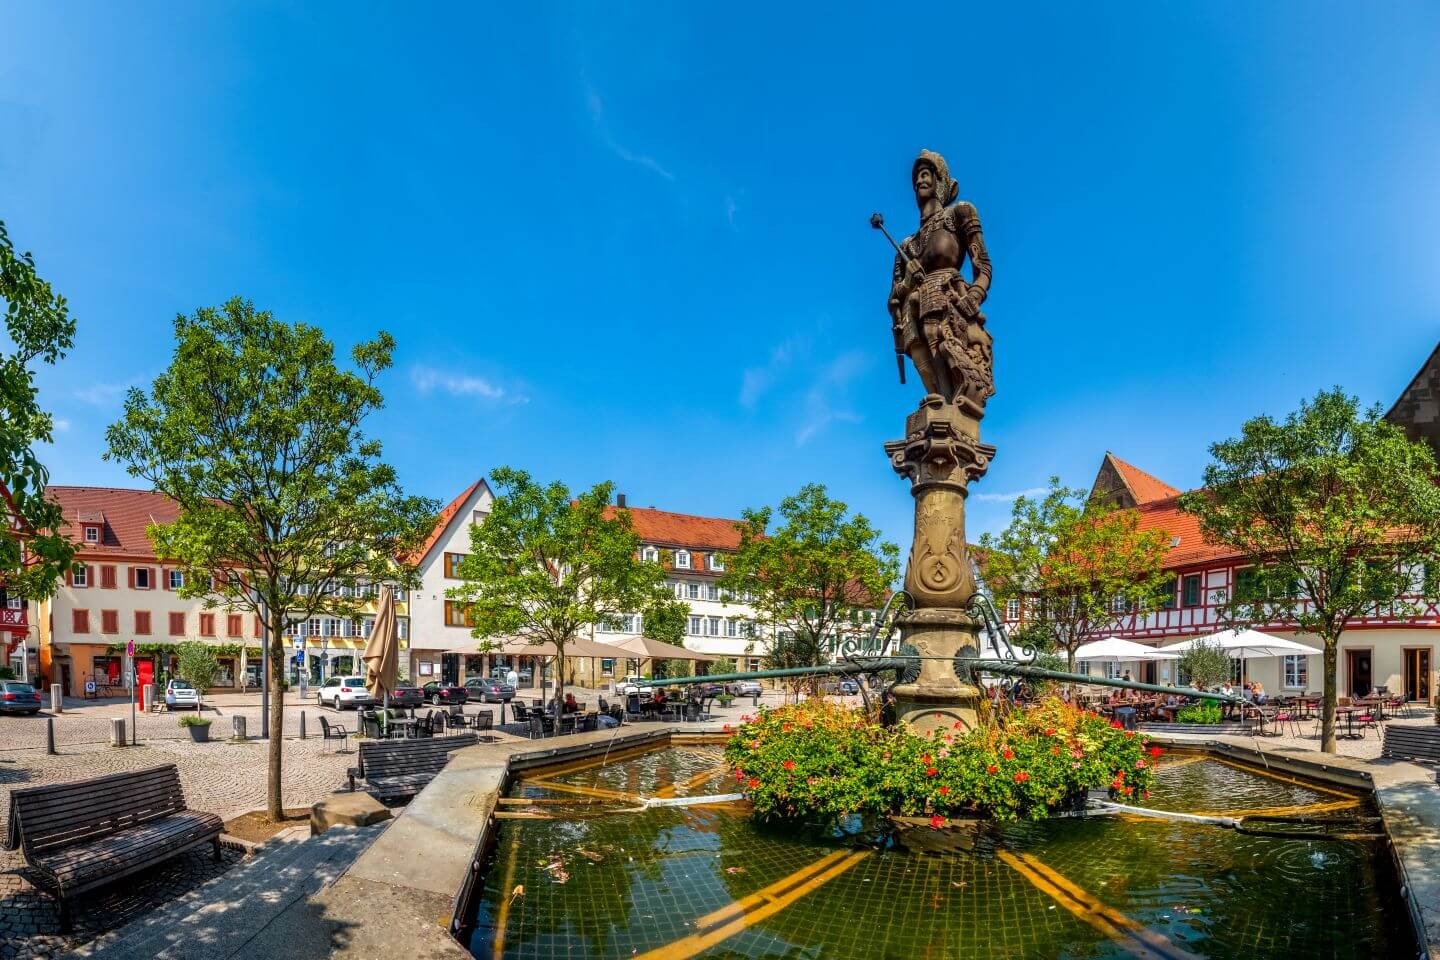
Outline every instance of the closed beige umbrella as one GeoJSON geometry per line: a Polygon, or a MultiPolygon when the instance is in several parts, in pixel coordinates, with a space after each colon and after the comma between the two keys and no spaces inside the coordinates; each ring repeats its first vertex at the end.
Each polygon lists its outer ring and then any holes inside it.
{"type": "Polygon", "coordinates": [[[362,657],[366,665],[365,685],[372,698],[381,698],[388,723],[388,698],[396,685],[398,673],[398,647],[397,626],[393,590],[386,584],[381,589],[373,630],[362,657]]]}

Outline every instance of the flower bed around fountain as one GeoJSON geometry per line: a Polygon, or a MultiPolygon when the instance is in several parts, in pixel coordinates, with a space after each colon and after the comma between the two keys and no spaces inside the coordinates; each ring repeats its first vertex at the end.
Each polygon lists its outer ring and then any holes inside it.
{"type": "Polygon", "coordinates": [[[937,827],[951,817],[987,817],[1002,821],[1042,818],[1054,809],[1070,805],[1091,788],[1107,788],[1112,795],[1126,800],[1147,798],[1160,748],[1098,715],[1049,697],[1024,711],[1016,711],[971,730],[935,731],[929,738],[913,734],[902,726],[884,728],[859,711],[816,700],[759,712],[735,730],[724,752],[736,783],[761,819],[869,814],[894,815],[931,814],[937,827]]]}

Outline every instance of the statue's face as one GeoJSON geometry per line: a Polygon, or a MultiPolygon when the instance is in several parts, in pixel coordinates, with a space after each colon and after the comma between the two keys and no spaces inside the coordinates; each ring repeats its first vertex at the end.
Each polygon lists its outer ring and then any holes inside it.
{"type": "Polygon", "coordinates": [[[921,163],[916,171],[914,181],[914,189],[918,200],[922,202],[935,197],[935,172],[929,164],[921,163]]]}

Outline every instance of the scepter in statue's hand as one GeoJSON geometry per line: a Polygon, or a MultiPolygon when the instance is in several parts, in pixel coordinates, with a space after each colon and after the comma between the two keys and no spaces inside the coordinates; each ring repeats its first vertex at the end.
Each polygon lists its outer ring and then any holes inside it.
{"type": "MultiPolygon", "coordinates": [[[[882,232],[892,245],[901,259],[907,266],[911,263],[911,259],[885,228],[882,214],[877,212],[872,214],[870,221],[872,227],[882,232]]],[[[906,381],[904,355],[897,351],[896,357],[900,383],[904,385],[906,381]]]]}

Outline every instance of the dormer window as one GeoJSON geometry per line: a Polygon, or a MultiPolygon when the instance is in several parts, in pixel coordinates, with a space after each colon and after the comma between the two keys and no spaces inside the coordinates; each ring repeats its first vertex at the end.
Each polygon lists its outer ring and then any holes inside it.
{"type": "Polygon", "coordinates": [[[100,525],[88,524],[84,526],[83,534],[85,543],[98,544],[100,541],[100,525]]]}
{"type": "Polygon", "coordinates": [[[708,558],[708,566],[711,571],[718,572],[725,572],[725,565],[723,556],[717,553],[711,553],[708,558]]]}
{"type": "Polygon", "coordinates": [[[691,556],[688,550],[677,550],[674,554],[674,566],[678,569],[691,569],[691,556]]]}
{"type": "Polygon", "coordinates": [[[642,548],[641,553],[641,560],[644,562],[658,562],[659,556],[659,552],[657,548],[653,546],[647,546],[642,548]]]}

